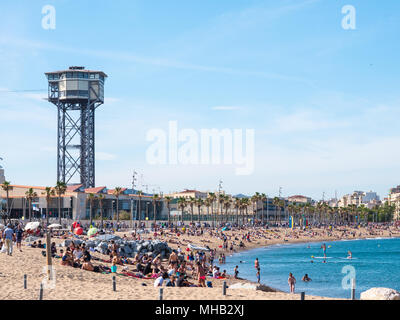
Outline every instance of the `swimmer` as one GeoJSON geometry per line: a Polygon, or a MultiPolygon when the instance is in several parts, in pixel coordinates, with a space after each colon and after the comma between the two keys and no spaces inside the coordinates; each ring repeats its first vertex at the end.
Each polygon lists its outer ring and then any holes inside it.
{"type": "Polygon", "coordinates": [[[349,249],[347,259],[352,259],[352,253],[349,249]]]}
{"type": "Polygon", "coordinates": [[[312,281],[311,277],[310,279],[308,275],[309,274],[305,274],[302,279],[302,281],[307,282],[312,281]]]}

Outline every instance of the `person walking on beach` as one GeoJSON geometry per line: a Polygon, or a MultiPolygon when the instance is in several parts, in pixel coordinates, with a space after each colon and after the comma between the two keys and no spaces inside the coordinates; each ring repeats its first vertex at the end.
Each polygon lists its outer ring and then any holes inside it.
{"type": "Polygon", "coordinates": [[[15,239],[15,234],[13,229],[12,228],[11,224],[9,224],[3,233],[3,238],[5,243],[5,247],[7,252],[7,255],[12,255],[13,247],[13,242],[15,239]]]}
{"type": "Polygon", "coordinates": [[[289,273],[288,283],[290,288],[290,293],[294,293],[295,292],[295,288],[296,280],[292,273],[289,273]]]}
{"type": "Polygon", "coordinates": [[[16,232],[15,231],[16,237],[16,241],[17,249],[19,249],[21,253],[22,252],[21,245],[22,240],[24,231],[22,229],[21,225],[18,225],[16,232]]]}

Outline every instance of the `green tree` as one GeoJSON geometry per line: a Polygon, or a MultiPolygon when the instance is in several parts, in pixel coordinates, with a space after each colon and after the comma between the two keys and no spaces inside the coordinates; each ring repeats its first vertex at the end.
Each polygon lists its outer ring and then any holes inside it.
{"type": "Polygon", "coordinates": [[[55,196],[55,191],[54,189],[50,187],[46,187],[45,190],[46,191],[41,194],[46,196],[46,221],[47,227],[49,224],[49,206],[51,199],[51,198],[55,196]]]}
{"type": "Polygon", "coordinates": [[[28,202],[29,210],[29,221],[32,221],[32,203],[33,199],[37,198],[37,193],[33,191],[33,188],[29,188],[28,191],[26,191],[25,195],[28,202]]]}
{"type": "Polygon", "coordinates": [[[62,222],[61,203],[61,198],[65,193],[67,189],[67,184],[61,181],[56,182],[56,186],[54,188],[56,194],[58,198],[58,207],[59,223],[61,226],[62,222]]]}

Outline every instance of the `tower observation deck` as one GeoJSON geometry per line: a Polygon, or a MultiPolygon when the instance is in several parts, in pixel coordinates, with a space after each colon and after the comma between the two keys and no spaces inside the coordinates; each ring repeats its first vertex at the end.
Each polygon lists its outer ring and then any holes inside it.
{"type": "Polygon", "coordinates": [[[67,183],[81,183],[86,188],[95,187],[95,109],[104,103],[104,83],[107,76],[104,72],[87,70],[83,67],[69,67],[68,70],[49,72],[45,73],[48,80],[48,101],[52,103],[57,107],[58,113],[57,165],[57,181],[61,181],[67,183]],[[79,181],[73,180],[79,177],[79,181]]]}

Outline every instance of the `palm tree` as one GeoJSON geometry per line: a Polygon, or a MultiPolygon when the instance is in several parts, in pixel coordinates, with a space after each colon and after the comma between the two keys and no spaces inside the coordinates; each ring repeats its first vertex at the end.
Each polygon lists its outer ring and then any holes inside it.
{"type": "Polygon", "coordinates": [[[225,220],[227,223],[229,219],[228,218],[228,210],[231,208],[232,204],[232,200],[227,196],[226,195],[225,200],[223,204],[225,211],[225,220]]]}
{"type": "Polygon", "coordinates": [[[209,193],[208,196],[209,202],[210,200],[211,208],[212,224],[213,229],[215,226],[215,214],[213,208],[214,203],[216,199],[216,194],[214,193],[209,193]]]}
{"type": "Polygon", "coordinates": [[[250,198],[250,199],[253,205],[253,222],[255,222],[256,216],[258,209],[258,197],[257,193],[250,198]]]}
{"type": "Polygon", "coordinates": [[[105,198],[104,194],[99,194],[97,197],[97,198],[99,205],[100,211],[101,225],[102,230],[104,226],[103,221],[103,202],[105,198]]]}
{"type": "Polygon", "coordinates": [[[141,198],[143,194],[144,193],[140,190],[137,191],[137,192],[139,199],[138,206],[139,222],[139,228],[141,224],[141,198]]]}
{"type": "Polygon", "coordinates": [[[278,219],[277,216],[278,218],[278,213],[277,213],[280,203],[280,199],[278,197],[274,197],[273,200],[273,204],[275,207],[275,224],[276,224],[278,219]]]}
{"type": "Polygon", "coordinates": [[[225,200],[225,195],[220,193],[218,195],[219,212],[219,219],[217,219],[221,222],[222,222],[223,214],[222,212],[223,208],[223,204],[225,200]]]}
{"type": "Polygon", "coordinates": [[[42,195],[45,195],[46,199],[46,221],[47,227],[49,224],[49,204],[51,200],[51,198],[55,196],[55,191],[54,189],[50,187],[46,187],[45,192],[42,193],[42,195]]]}
{"type": "Polygon", "coordinates": [[[6,211],[7,216],[10,216],[9,201],[9,192],[13,190],[13,187],[11,186],[11,182],[7,181],[3,181],[5,182],[1,185],[3,190],[6,192],[7,206],[7,213],[6,211]]]}
{"type": "Polygon", "coordinates": [[[89,213],[90,225],[92,225],[93,219],[92,209],[94,200],[96,199],[96,197],[93,193],[89,193],[89,194],[87,198],[87,202],[89,202],[89,213]]]}
{"type": "Polygon", "coordinates": [[[177,202],[178,204],[178,208],[181,209],[181,220],[182,224],[184,220],[183,216],[184,214],[184,210],[187,204],[186,199],[183,197],[179,197],[177,202]]]}
{"type": "Polygon", "coordinates": [[[121,187],[116,187],[113,192],[113,194],[116,198],[117,202],[117,209],[116,207],[117,213],[117,225],[119,222],[119,198],[120,196],[123,192],[121,187]]]}
{"type": "Polygon", "coordinates": [[[239,211],[241,206],[241,202],[240,198],[235,198],[234,201],[234,207],[236,210],[236,224],[239,225],[239,211]]]}
{"type": "Polygon", "coordinates": [[[29,188],[27,192],[25,194],[28,201],[29,209],[29,221],[32,221],[32,217],[31,212],[32,203],[33,199],[37,197],[38,196],[36,192],[33,191],[33,188],[29,188]]]}
{"type": "Polygon", "coordinates": [[[159,198],[160,198],[158,194],[154,194],[152,197],[153,206],[154,218],[154,227],[156,230],[156,219],[157,209],[156,211],[157,200],[159,200],[159,198]]]}
{"type": "Polygon", "coordinates": [[[262,202],[262,209],[261,222],[263,226],[264,224],[264,204],[266,200],[267,202],[267,197],[265,193],[263,193],[260,195],[260,199],[262,202]]]}
{"type": "Polygon", "coordinates": [[[194,217],[193,218],[194,212],[194,206],[196,202],[196,199],[192,197],[189,197],[188,201],[187,199],[187,204],[189,205],[191,212],[191,223],[193,223],[194,217]]]}
{"type": "Polygon", "coordinates": [[[61,181],[57,181],[56,185],[54,188],[56,193],[58,197],[58,208],[59,222],[60,226],[62,222],[61,217],[62,219],[61,210],[61,196],[64,195],[67,189],[67,184],[61,181]]]}
{"type": "Polygon", "coordinates": [[[250,201],[248,197],[247,199],[246,197],[241,199],[241,206],[243,211],[242,212],[242,221],[244,226],[245,217],[246,215],[246,220],[248,223],[248,206],[250,205],[250,201]],[[244,214],[245,211],[245,216],[244,214]]]}
{"type": "Polygon", "coordinates": [[[168,225],[169,229],[171,225],[170,222],[171,219],[170,214],[170,204],[172,200],[172,197],[168,196],[165,196],[164,198],[167,206],[168,214],[168,225]]]}
{"type": "Polygon", "coordinates": [[[206,198],[204,201],[204,205],[206,206],[207,210],[207,216],[205,220],[208,221],[209,217],[209,211],[211,204],[211,202],[209,198],[206,198]]]}
{"type": "Polygon", "coordinates": [[[201,208],[204,204],[204,200],[200,198],[198,199],[197,199],[196,203],[198,210],[198,221],[200,224],[201,220],[201,208]]]}

